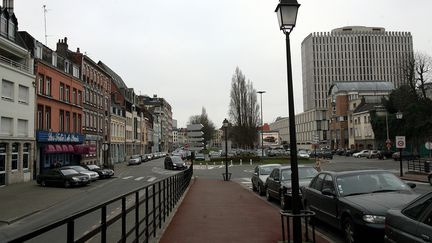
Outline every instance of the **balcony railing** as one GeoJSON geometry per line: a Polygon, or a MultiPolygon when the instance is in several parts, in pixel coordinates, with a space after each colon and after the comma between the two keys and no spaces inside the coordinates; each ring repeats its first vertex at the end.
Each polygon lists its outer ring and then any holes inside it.
{"type": "Polygon", "coordinates": [[[2,63],[8,65],[12,67],[28,73],[30,70],[29,66],[16,62],[10,59],[0,55],[0,63],[2,63]]]}

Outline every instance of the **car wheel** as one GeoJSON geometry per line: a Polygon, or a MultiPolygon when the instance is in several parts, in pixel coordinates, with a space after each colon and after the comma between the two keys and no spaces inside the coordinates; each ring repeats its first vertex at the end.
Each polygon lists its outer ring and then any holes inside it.
{"type": "Polygon", "coordinates": [[[269,190],[267,187],[266,192],[266,197],[267,201],[271,201],[272,199],[269,192],[269,190]]]}
{"type": "Polygon", "coordinates": [[[280,206],[282,210],[284,210],[288,209],[287,201],[286,200],[283,194],[284,193],[281,193],[280,200],[280,206]]]}
{"type": "Polygon", "coordinates": [[[428,180],[430,184],[431,186],[432,184],[432,176],[429,176],[428,180]]]}
{"type": "Polygon", "coordinates": [[[46,183],[45,180],[42,180],[40,184],[42,187],[46,187],[46,183]]]}
{"type": "Polygon", "coordinates": [[[257,187],[258,191],[258,193],[261,197],[262,196],[265,194],[265,190],[263,190],[263,186],[262,185],[258,185],[258,189],[257,187]]]}
{"type": "Polygon", "coordinates": [[[344,219],[343,227],[344,231],[345,238],[345,242],[349,243],[353,243],[356,242],[355,239],[355,235],[354,226],[351,219],[348,217],[344,219]]]}
{"type": "MultiPolygon", "coordinates": [[[[309,223],[312,225],[317,225],[317,220],[316,215],[309,218],[309,223]]],[[[307,211],[313,211],[310,208],[309,204],[305,201],[304,200],[303,207],[304,205],[304,210],[307,211]]]]}
{"type": "Polygon", "coordinates": [[[69,181],[65,181],[64,184],[65,189],[66,188],[70,187],[70,185],[71,185],[69,181]]]}
{"type": "Polygon", "coordinates": [[[253,182],[252,184],[252,189],[254,192],[257,191],[257,188],[253,182]]]}

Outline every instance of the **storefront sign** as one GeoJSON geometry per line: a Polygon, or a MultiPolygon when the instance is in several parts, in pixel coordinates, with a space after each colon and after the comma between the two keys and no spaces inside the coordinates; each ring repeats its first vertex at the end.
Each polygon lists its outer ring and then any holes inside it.
{"type": "Polygon", "coordinates": [[[84,136],[80,134],[69,133],[49,132],[42,131],[38,131],[37,134],[37,141],[40,142],[48,142],[69,143],[82,143],[84,140],[84,136]]]}

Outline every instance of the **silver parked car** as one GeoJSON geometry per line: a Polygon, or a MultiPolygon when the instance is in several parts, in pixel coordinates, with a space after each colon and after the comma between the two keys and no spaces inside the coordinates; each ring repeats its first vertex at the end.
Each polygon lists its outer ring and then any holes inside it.
{"type": "Polygon", "coordinates": [[[135,155],[131,156],[131,157],[128,162],[128,165],[137,165],[141,164],[141,156],[139,155],[135,155]]]}
{"type": "Polygon", "coordinates": [[[255,167],[254,172],[254,173],[251,179],[252,183],[252,187],[253,191],[257,191],[259,195],[264,195],[265,193],[265,183],[267,178],[273,170],[273,169],[282,166],[279,164],[267,164],[265,165],[259,165],[255,167]]]}
{"type": "Polygon", "coordinates": [[[72,169],[82,174],[89,176],[90,180],[93,181],[97,181],[95,180],[99,179],[99,174],[97,172],[91,171],[81,166],[77,165],[73,165],[71,166],[65,166],[61,168],[64,169],[72,169]]]}

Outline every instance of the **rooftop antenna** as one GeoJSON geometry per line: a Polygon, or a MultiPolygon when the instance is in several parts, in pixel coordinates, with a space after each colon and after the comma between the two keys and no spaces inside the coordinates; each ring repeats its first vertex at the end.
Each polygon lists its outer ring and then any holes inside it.
{"type": "Polygon", "coordinates": [[[46,9],[46,5],[43,5],[44,13],[44,20],[45,36],[45,46],[47,46],[47,29],[46,18],[46,14],[48,10],[46,9]]]}

